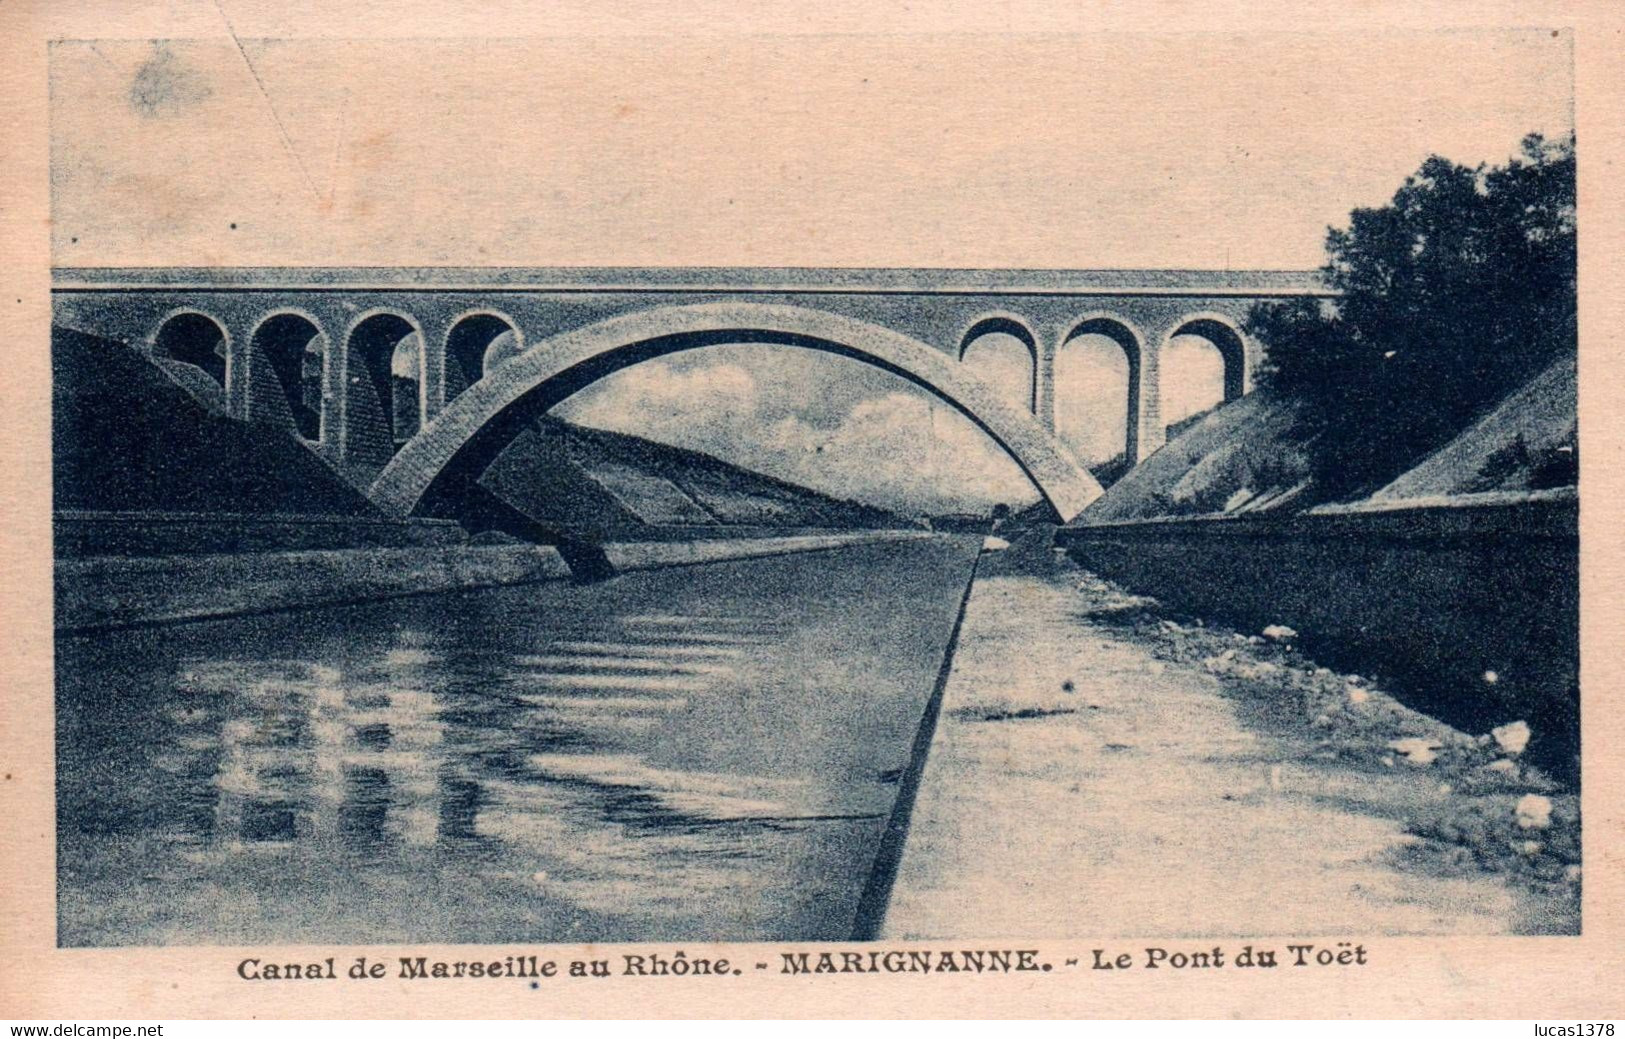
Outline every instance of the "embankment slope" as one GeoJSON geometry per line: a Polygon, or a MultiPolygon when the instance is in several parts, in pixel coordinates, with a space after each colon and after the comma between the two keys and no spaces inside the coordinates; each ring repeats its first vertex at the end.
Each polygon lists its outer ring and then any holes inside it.
{"type": "Polygon", "coordinates": [[[284,432],[245,424],[215,411],[130,346],[67,329],[54,328],[52,340],[53,390],[53,506],[56,510],[131,511],[249,514],[309,514],[376,517],[379,511],[312,452],[284,432]]]}
{"type": "Polygon", "coordinates": [[[1317,507],[1392,507],[1409,501],[1443,505],[1457,496],[1495,493],[1506,499],[1573,485],[1577,479],[1576,364],[1572,356],[1558,360],[1436,450],[1425,455],[1367,498],[1335,503],[1312,476],[1309,453],[1312,446],[1292,402],[1264,389],[1210,412],[1106,490],[1076,521],[1081,525],[1199,516],[1294,513],[1317,507]]]}
{"type": "Polygon", "coordinates": [[[1476,735],[1520,719],[1534,727],[1530,755],[1566,780],[1578,776],[1578,554],[1574,364],[1571,358],[1552,365],[1373,494],[1350,501],[1328,501],[1309,475],[1307,448],[1289,404],[1261,392],[1220,409],[1168,444],[1056,536],[1081,564],[1177,610],[1256,632],[1274,624],[1298,631],[1304,648],[1330,666],[1384,678],[1405,702],[1476,735]]]}

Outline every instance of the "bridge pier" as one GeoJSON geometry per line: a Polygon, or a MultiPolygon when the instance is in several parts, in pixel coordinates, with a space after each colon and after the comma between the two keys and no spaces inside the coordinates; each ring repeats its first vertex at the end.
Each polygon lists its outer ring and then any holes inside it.
{"type": "Polygon", "coordinates": [[[350,425],[352,416],[351,395],[349,388],[352,363],[350,339],[350,316],[346,315],[344,323],[335,327],[327,365],[326,385],[330,395],[324,403],[331,418],[331,445],[332,457],[341,464],[350,463],[353,444],[350,425]]]}
{"type": "Polygon", "coordinates": [[[1035,416],[1044,429],[1053,434],[1056,430],[1054,387],[1056,357],[1061,344],[1060,337],[1061,333],[1038,337],[1034,351],[1034,375],[1033,408],[1035,416]]]}
{"type": "Polygon", "coordinates": [[[253,384],[251,366],[249,362],[249,344],[254,328],[251,314],[232,314],[220,322],[225,335],[225,376],[224,385],[228,414],[237,419],[246,420],[251,410],[249,402],[253,384]]]}
{"type": "Polygon", "coordinates": [[[446,399],[446,346],[452,324],[443,313],[424,314],[420,319],[424,343],[421,353],[420,379],[421,425],[427,425],[444,408],[446,399]]]}
{"type": "Polygon", "coordinates": [[[1164,336],[1158,332],[1147,336],[1141,345],[1136,400],[1138,415],[1134,420],[1135,428],[1130,452],[1133,464],[1137,464],[1162,447],[1166,441],[1166,428],[1162,417],[1161,396],[1161,348],[1164,336]]]}

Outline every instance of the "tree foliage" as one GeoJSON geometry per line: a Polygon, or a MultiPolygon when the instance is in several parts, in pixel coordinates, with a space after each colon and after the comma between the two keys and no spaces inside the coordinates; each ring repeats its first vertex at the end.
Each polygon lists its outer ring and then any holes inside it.
{"type": "Polygon", "coordinates": [[[1259,382],[1299,404],[1300,420],[1311,435],[1311,463],[1322,486],[1334,496],[1370,491],[1460,430],[1478,414],[1576,344],[1575,148],[1573,138],[1556,143],[1533,134],[1522,141],[1522,154],[1501,167],[1464,167],[1434,155],[1381,208],[1353,210],[1348,227],[1328,229],[1324,278],[1341,296],[1335,301],[1300,300],[1255,306],[1246,327],[1267,351],[1259,382]]]}

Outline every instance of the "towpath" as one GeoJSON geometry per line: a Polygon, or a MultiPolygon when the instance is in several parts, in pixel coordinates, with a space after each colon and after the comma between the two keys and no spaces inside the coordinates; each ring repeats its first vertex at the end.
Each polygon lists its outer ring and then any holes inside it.
{"type": "Polygon", "coordinates": [[[1168,618],[1151,601],[1135,598],[1031,544],[985,558],[970,599],[882,934],[895,940],[969,935],[1058,937],[1566,933],[1578,927],[1578,851],[1573,800],[1487,740],[1468,737],[1407,709],[1359,679],[1316,668],[1285,644],[1168,618]],[[1519,826],[1517,803],[1537,791],[1555,810],[1546,826],[1519,826]],[[1421,741],[1411,756],[1388,745],[1407,738],[1421,741]]]}

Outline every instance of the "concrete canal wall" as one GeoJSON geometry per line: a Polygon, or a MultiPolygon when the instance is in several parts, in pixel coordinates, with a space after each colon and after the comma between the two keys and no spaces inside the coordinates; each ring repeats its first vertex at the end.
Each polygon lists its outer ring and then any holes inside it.
{"type": "MultiPolygon", "coordinates": [[[[572,570],[556,548],[528,545],[386,548],[151,557],[101,557],[57,560],[55,575],[57,627],[64,630],[101,629],[239,615],[301,607],[571,578],[572,570]]],[[[625,543],[602,546],[610,573],[797,553],[933,536],[921,531],[877,530],[808,535],[680,542],[625,543]]]]}
{"type": "Polygon", "coordinates": [[[922,539],[935,536],[925,531],[897,529],[744,539],[723,539],[680,542],[630,542],[605,545],[605,556],[614,572],[621,572],[826,550],[861,544],[922,539]]]}
{"type": "Polygon", "coordinates": [[[1571,490],[1507,501],[1463,499],[1424,506],[1325,508],[1289,517],[1190,518],[1072,526],[1058,531],[1057,540],[1083,566],[1179,610],[1255,632],[1272,623],[1296,628],[1302,648],[1329,666],[1379,677],[1412,706],[1474,734],[1519,718],[1536,730],[1530,753],[1557,772],[1572,774],[1578,749],[1578,502],[1571,490]]]}
{"type": "Polygon", "coordinates": [[[397,520],[365,516],[165,512],[120,512],[85,510],[58,510],[53,516],[54,550],[58,557],[212,555],[254,552],[293,552],[364,548],[403,548],[459,545],[468,535],[453,521],[426,519],[397,520]]]}

